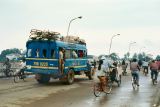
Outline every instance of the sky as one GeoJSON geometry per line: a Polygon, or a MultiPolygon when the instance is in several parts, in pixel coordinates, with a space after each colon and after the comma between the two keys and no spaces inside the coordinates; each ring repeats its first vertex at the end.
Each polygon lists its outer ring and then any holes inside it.
{"type": "Polygon", "coordinates": [[[160,0],[0,0],[0,51],[6,49],[15,48],[26,49],[25,45],[28,38],[30,34],[30,30],[33,29],[47,30],[59,32],[66,37],[68,25],[70,20],[79,16],[82,16],[82,19],[77,19],[72,22],[70,28],[69,35],[75,35],[86,40],[88,50],[88,54],[96,55],[97,56],[101,54],[109,54],[109,48],[112,36],[119,34],[121,34],[113,38],[110,52],[116,52],[121,58],[127,52],[129,51],[129,44],[133,42],[137,42],[131,45],[130,50],[131,55],[136,52],[144,52],[155,56],[160,53],[160,43],[159,45],[160,37],[160,0]]]}

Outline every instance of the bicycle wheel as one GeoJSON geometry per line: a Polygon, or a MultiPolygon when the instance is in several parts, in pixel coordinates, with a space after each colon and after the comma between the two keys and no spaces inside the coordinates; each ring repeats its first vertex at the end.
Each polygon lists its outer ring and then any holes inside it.
{"type": "Polygon", "coordinates": [[[22,74],[21,77],[21,79],[25,82],[26,75],[24,74],[22,74]]]}
{"type": "Polygon", "coordinates": [[[102,91],[100,84],[101,85],[100,83],[94,83],[94,87],[93,92],[94,90],[94,95],[97,97],[99,97],[102,91]]]}
{"type": "Polygon", "coordinates": [[[17,83],[19,82],[20,78],[21,77],[17,74],[15,74],[14,77],[14,82],[17,83]]]}
{"type": "Polygon", "coordinates": [[[132,81],[132,86],[134,90],[136,89],[138,84],[137,85],[137,81],[138,80],[134,79],[132,81]]]}
{"type": "Polygon", "coordinates": [[[119,75],[118,80],[118,84],[117,82],[119,88],[121,84],[121,75],[119,75]]]}
{"type": "Polygon", "coordinates": [[[157,83],[155,77],[156,79],[156,74],[155,73],[153,74],[152,83],[154,85],[158,84],[157,83]]]}
{"type": "Polygon", "coordinates": [[[106,87],[106,93],[109,94],[111,93],[112,88],[112,84],[113,84],[111,80],[108,80],[106,87]]]}
{"type": "Polygon", "coordinates": [[[14,74],[13,70],[10,70],[9,72],[9,76],[12,77],[14,76],[14,74]]]}
{"type": "Polygon", "coordinates": [[[152,79],[152,84],[155,85],[155,79],[152,79]]]}

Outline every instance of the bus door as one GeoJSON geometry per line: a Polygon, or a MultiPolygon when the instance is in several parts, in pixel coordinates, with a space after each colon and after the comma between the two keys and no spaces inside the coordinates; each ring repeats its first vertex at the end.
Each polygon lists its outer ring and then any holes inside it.
{"type": "Polygon", "coordinates": [[[50,45],[49,48],[49,60],[48,61],[49,65],[49,69],[50,73],[56,75],[54,76],[59,75],[58,70],[59,69],[58,64],[58,56],[57,58],[58,52],[57,53],[58,50],[52,45],[50,45]]]}

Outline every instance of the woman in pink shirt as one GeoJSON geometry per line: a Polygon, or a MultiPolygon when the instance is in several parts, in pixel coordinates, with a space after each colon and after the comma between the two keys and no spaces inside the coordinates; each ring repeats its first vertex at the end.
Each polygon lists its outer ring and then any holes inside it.
{"type": "Polygon", "coordinates": [[[155,75],[155,79],[154,77],[156,84],[157,82],[158,70],[158,64],[154,61],[156,60],[152,60],[151,64],[150,65],[151,74],[151,78],[152,80],[154,75],[155,75]]]}

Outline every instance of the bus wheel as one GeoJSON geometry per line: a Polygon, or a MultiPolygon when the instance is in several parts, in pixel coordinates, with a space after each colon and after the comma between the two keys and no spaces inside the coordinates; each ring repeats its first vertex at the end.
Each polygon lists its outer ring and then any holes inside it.
{"type": "Polygon", "coordinates": [[[74,73],[73,69],[70,69],[67,74],[67,76],[66,81],[68,85],[69,83],[69,85],[73,83],[74,81],[74,73]]]}
{"type": "Polygon", "coordinates": [[[90,71],[88,71],[88,76],[89,80],[93,80],[95,72],[95,69],[93,68],[92,67],[90,71]]]}
{"type": "Polygon", "coordinates": [[[50,76],[49,75],[41,74],[36,74],[36,76],[35,77],[38,82],[38,83],[42,84],[47,83],[50,81],[50,76]]]}

